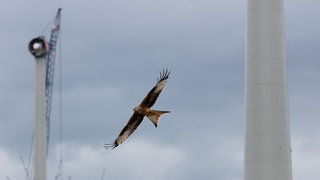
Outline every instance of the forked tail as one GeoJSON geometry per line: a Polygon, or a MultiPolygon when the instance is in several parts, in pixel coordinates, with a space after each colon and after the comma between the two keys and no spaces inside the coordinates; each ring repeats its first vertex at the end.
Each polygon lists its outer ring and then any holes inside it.
{"type": "Polygon", "coordinates": [[[157,126],[157,124],[161,116],[165,113],[170,113],[170,111],[164,111],[154,110],[150,110],[146,115],[153,123],[155,126],[156,128],[157,126]]]}

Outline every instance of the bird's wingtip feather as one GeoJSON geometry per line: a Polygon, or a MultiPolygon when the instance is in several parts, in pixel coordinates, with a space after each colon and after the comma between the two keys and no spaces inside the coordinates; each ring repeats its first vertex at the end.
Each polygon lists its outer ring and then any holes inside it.
{"type": "Polygon", "coordinates": [[[161,72],[160,70],[160,78],[156,80],[159,81],[157,82],[164,80],[164,79],[168,79],[170,74],[170,70],[167,69],[169,68],[163,68],[161,72]]]}
{"type": "Polygon", "coordinates": [[[104,148],[107,150],[112,150],[119,145],[116,144],[116,142],[111,142],[113,143],[108,143],[104,144],[104,148]]]}

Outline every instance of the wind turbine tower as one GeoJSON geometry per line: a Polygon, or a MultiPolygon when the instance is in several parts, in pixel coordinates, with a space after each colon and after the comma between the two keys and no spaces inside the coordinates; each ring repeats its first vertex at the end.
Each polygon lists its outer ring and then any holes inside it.
{"type": "Polygon", "coordinates": [[[35,98],[35,165],[34,180],[46,180],[46,151],[47,153],[46,146],[47,142],[46,135],[47,137],[46,128],[46,119],[45,117],[46,113],[45,108],[46,104],[45,97],[45,79],[46,75],[45,62],[45,58],[49,51],[49,46],[43,36],[35,38],[30,42],[28,47],[31,54],[35,57],[36,63],[36,86],[35,91],[36,89],[35,98]]]}
{"type": "Polygon", "coordinates": [[[44,36],[40,36],[33,39],[29,42],[28,48],[30,53],[35,57],[36,63],[36,69],[35,106],[35,143],[34,174],[34,180],[46,180],[46,172],[48,148],[49,137],[51,104],[53,86],[54,74],[54,69],[56,49],[57,40],[60,28],[60,22],[61,8],[59,8],[54,22],[52,26],[50,40],[49,44],[46,40],[44,36]]]}
{"type": "Polygon", "coordinates": [[[246,121],[245,144],[245,180],[292,180],[291,153],[288,106],[287,85],[286,68],[285,45],[284,14],[284,0],[247,0],[246,44],[246,79],[245,84],[246,106],[246,121]]]}

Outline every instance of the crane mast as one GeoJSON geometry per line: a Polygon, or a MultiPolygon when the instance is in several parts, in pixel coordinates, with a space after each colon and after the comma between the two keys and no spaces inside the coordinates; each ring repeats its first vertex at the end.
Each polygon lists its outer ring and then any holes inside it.
{"type": "Polygon", "coordinates": [[[46,112],[45,116],[46,120],[47,137],[47,154],[48,152],[49,147],[50,131],[50,120],[52,101],[52,94],[53,90],[54,74],[55,62],[56,50],[56,46],[60,30],[60,26],[61,8],[59,8],[52,26],[50,40],[49,44],[50,50],[47,56],[46,61],[46,81],[45,86],[46,106],[46,112]]]}

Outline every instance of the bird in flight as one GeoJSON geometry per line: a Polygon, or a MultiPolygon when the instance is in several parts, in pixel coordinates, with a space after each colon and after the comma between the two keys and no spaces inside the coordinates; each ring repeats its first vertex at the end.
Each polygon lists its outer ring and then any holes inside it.
{"type": "Polygon", "coordinates": [[[117,138],[113,143],[104,145],[105,148],[108,149],[112,148],[113,149],[122,143],[135,131],[142,121],[145,116],[147,116],[152,122],[155,126],[156,127],[159,120],[161,116],[165,113],[169,113],[171,111],[166,111],[154,110],[150,108],[155,104],[155,103],[157,99],[165,85],[169,77],[170,71],[167,70],[169,69],[164,69],[162,70],[164,71],[160,72],[160,77],[161,78],[157,79],[157,83],[150,91],[140,104],[139,106],[133,107],[133,114],[125,126],[122,130],[117,138]]]}

